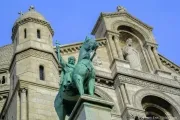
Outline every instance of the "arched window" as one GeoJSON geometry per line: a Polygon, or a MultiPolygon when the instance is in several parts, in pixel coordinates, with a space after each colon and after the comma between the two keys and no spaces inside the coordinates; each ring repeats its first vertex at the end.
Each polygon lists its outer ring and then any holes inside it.
{"type": "Polygon", "coordinates": [[[39,38],[40,40],[41,36],[41,32],[38,28],[37,33],[37,38],[39,38]]]}
{"type": "Polygon", "coordinates": [[[40,80],[45,80],[44,70],[44,66],[40,65],[39,68],[39,74],[40,80]]]}
{"type": "Polygon", "coordinates": [[[27,38],[27,31],[25,27],[24,32],[24,38],[27,38]]]}
{"type": "Polygon", "coordinates": [[[2,79],[2,84],[5,84],[5,76],[3,76],[2,79]]]}

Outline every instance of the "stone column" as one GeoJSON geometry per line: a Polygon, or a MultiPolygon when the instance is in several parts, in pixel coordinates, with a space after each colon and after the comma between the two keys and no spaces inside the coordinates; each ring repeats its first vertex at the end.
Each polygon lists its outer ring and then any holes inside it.
{"type": "Polygon", "coordinates": [[[122,95],[123,100],[126,106],[127,103],[128,105],[129,103],[126,92],[125,87],[125,85],[124,84],[120,84],[120,88],[122,95]]]}
{"type": "Polygon", "coordinates": [[[152,49],[155,57],[160,69],[163,70],[163,67],[158,54],[156,48],[157,47],[153,47],[153,49],[152,49]]]}
{"type": "Polygon", "coordinates": [[[116,58],[117,58],[117,54],[115,48],[114,41],[112,39],[112,35],[110,34],[106,35],[108,36],[108,38],[110,46],[112,53],[113,59],[116,58]]]}
{"type": "Polygon", "coordinates": [[[119,46],[119,41],[118,36],[114,36],[114,39],[116,48],[118,55],[118,59],[119,57],[122,61],[124,59],[123,56],[121,48],[120,44],[119,46]]]}
{"type": "Polygon", "coordinates": [[[6,82],[8,84],[10,84],[10,74],[8,70],[6,71],[7,75],[6,82]]]}
{"type": "Polygon", "coordinates": [[[20,115],[20,120],[27,120],[27,95],[26,97],[27,90],[24,88],[20,90],[20,113],[21,117],[20,115]]]}
{"type": "Polygon", "coordinates": [[[156,61],[155,57],[151,49],[151,47],[152,46],[148,45],[148,52],[150,56],[150,58],[152,61],[154,67],[157,71],[159,69],[158,66],[157,62],[156,61]]]}

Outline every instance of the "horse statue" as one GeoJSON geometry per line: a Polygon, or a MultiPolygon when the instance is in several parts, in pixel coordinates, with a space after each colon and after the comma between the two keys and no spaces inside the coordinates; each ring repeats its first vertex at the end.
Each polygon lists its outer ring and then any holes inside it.
{"type": "Polygon", "coordinates": [[[60,54],[60,52],[59,45],[56,45],[58,60],[61,65],[62,69],[61,74],[61,78],[60,87],[57,95],[54,102],[55,109],[60,120],[65,120],[66,115],[70,115],[78,99],[81,95],[86,94],[93,96],[94,95],[95,83],[95,71],[93,66],[92,61],[96,53],[96,49],[98,48],[98,43],[94,40],[87,37],[86,38],[82,45],[80,49],[79,54],[78,60],[76,66],[75,63],[75,58],[72,56],[71,55],[68,59],[68,63],[65,62],[60,54]]]}

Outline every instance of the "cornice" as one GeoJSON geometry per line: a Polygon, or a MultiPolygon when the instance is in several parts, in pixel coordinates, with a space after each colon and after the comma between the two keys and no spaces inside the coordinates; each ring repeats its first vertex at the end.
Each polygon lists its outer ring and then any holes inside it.
{"type": "Polygon", "coordinates": [[[32,22],[46,26],[47,26],[53,37],[54,33],[54,31],[49,23],[45,21],[30,17],[26,18],[15,23],[15,24],[12,29],[12,37],[11,37],[13,41],[16,34],[17,30],[19,26],[24,24],[28,22],[32,22]]]}
{"type": "Polygon", "coordinates": [[[58,70],[58,62],[57,58],[56,58],[55,54],[52,53],[52,52],[40,50],[32,47],[28,48],[22,51],[15,53],[12,58],[11,63],[9,67],[9,70],[10,72],[12,67],[13,69],[14,64],[18,61],[27,57],[32,56],[45,59],[50,60],[52,60],[54,64],[57,64],[57,65],[55,65],[57,68],[58,70]]]}
{"type": "Polygon", "coordinates": [[[151,42],[147,42],[147,40],[144,44],[144,47],[148,48],[147,47],[147,46],[151,46],[157,48],[158,46],[158,44],[151,42]]]}
{"type": "Polygon", "coordinates": [[[152,27],[144,23],[135,17],[130,14],[126,12],[119,12],[107,13],[103,13],[101,12],[99,17],[91,33],[93,35],[94,35],[96,31],[100,24],[103,17],[111,17],[124,16],[132,20],[138,24],[139,24],[150,31],[154,30],[153,29],[152,27]]]}
{"type": "MultiPolygon", "coordinates": [[[[81,46],[83,42],[80,42],[76,43],[65,45],[60,46],[60,52],[63,54],[68,54],[72,53],[77,52],[79,51],[81,46]]],[[[101,47],[102,47],[106,45],[106,38],[100,38],[95,40],[98,42],[100,48],[101,47]]],[[[55,46],[54,49],[56,52],[55,46]]]]}
{"type": "MultiPolygon", "coordinates": [[[[170,79],[168,78],[162,77],[156,74],[152,74],[148,72],[139,71],[127,68],[121,67],[117,67],[113,69],[112,72],[112,77],[115,81],[116,82],[117,76],[122,75],[123,75],[135,78],[140,79],[147,82],[159,84],[166,86],[175,88],[180,89],[180,85],[178,81],[174,79],[170,79]]],[[[114,84],[116,85],[116,83],[114,84]]]]}
{"type": "Polygon", "coordinates": [[[115,35],[119,36],[121,34],[119,33],[114,31],[108,30],[106,30],[105,35],[106,36],[108,34],[115,35]]]}
{"type": "Polygon", "coordinates": [[[94,35],[97,30],[97,29],[99,26],[101,22],[102,18],[102,13],[101,11],[100,15],[97,20],[95,25],[94,26],[92,31],[91,34],[94,35]]]}
{"type": "MultiPolygon", "coordinates": [[[[46,84],[34,82],[29,81],[25,80],[19,79],[20,83],[19,81],[19,87],[22,88],[27,88],[27,90],[29,85],[36,86],[44,88],[53,90],[58,91],[59,87],[60,86],[53,86],[46,84]]],[[[58,84],[58,83],[57,82],[57,84],[58,84]]]]}
{"type": "Polygon", "coordinates": [[[172,62],[160,54],[159,55],[160,59],[163,64],[177,73],[180,74],[180,66],[177,65],[172,62]]]}
{"type": "Polygon", "coordinates": [[[176,88],[169,86],[158,83],[151,82],[149,81],[145,81],[140,79],[127,76],[121,75],[120,76],[119,74],[118,79],[120,83],[118,84],[123,83],[133,84],[135,85],[144,87],[150,89],[155,89],[160,91],[169,93],[180,96],[180,87],[178,88],[176,88]]]}

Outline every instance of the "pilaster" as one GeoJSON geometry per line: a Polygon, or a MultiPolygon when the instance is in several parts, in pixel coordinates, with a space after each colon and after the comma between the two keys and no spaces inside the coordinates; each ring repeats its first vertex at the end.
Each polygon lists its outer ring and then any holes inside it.
{"type": "Polygon", "coordinates": [[[118,54],[118,58],[122,60],[124,60],[121,47],[119,43],[120,43],[119,40],[118,36],[119,37],[118,35],[115,35],[114,38],[116,49],[118,54]]]}
{"type": "Polygon", "coordinates": [[[24,88],[23,87],[20,91],[20,120],[27,120],[27,90],[24,88]]]}
{"type": "Polygon", "coordinates": [[[112,53],[113,58],[112,61],[114,58],[118,58],[118,56],[116,50],[115,44],[112,38],[112,34],[108,32],[107,32],[106,36],[107,36],[110,46],[111,51],[112,53]]]}
{"type": "Polygon", "coordinates": [[[154,54],[155,57],[160,69],[163,70],[163,67],[157,52],[156,47],[153,47],[152,50],[154,54]]]}

